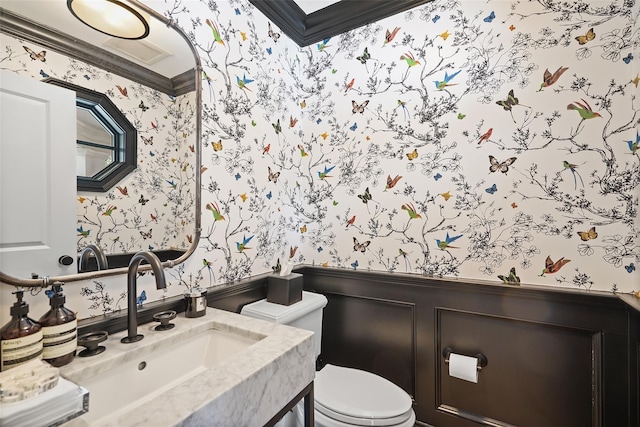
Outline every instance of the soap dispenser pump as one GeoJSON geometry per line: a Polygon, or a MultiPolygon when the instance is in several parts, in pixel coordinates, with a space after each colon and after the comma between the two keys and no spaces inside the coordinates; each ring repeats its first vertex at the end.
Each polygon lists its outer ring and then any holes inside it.
{"type": "Polygon", "coordinates": [[[34,359],[41,359],[43,348],[43,337],[41,325],[28,317],[29,305],[23,299],[24,290],[19,290],[13,293],[17,296],[17,300],[11,308],[10,312],[12,319],[0,329],[0,371],[5,371],[34,359]]]}
{"type": "Polygon", "coordinates": [[[62,282],[53,282],[51,290],[45,291],[50,301],[50,310],[45,313],[38,321],[42,325],[43,341],[43,359],[55,367],[63,366],[69,363],[74,359],[77,347],[77,321],[74,312],[64,307],[66,299],[62,292],[62,282]]]}

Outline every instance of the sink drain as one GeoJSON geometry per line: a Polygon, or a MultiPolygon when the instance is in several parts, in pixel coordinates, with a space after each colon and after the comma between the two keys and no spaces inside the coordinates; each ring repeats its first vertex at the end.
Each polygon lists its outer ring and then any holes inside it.
{"type": "Polygon", "coordinates": [[[138,364],[138,370],[142,371],[143,370],[146,368],[147,364],[145,361],[143,361],[138,364]]]}

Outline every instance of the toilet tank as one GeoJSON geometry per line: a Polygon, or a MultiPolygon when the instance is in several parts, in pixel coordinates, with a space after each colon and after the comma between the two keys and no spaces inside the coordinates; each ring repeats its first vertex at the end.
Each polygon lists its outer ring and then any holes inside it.
{"type": "Polygon", "coordinates": [[[321,347],[322,321],[323,310],[327,303],[327,299],[324,295],[303,291],[302,300],[289,306],[282,305],[268,302],[264,299],[244,306],[241,311],[242,315],[312,331],[314,332],[314,345],[316,357],[320,355],[321,347]]]}

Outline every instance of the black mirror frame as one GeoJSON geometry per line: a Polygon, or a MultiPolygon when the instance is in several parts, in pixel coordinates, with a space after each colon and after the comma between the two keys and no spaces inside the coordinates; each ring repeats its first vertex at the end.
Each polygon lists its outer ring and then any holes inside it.
{"type": "Polygon", "coordinates": [[[137,167],[137,130],[106,95],[71,83],[53,78],[46,78],[44,82],[68,89],[76,92],[77,106],[91,111],[104,122],[113,122],[124,131],[119,137],[116,147],[116,158],[114,162],[103,169],[92,177],[77,177],[77,191],[106,192],[119,182],[137,167]],[[107,114],[108,118],[104,117],[103,112],[107,114]]]}

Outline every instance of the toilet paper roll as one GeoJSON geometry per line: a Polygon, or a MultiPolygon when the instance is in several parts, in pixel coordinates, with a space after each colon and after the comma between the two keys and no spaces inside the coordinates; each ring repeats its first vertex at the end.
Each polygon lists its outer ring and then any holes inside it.
{"type": "Polygon", "coordinates": [[[449,376],[476,383],[478,382],[478,369],[477,371],[478,362],[478,358],[451,353],[449,356],[449,376]]]}

